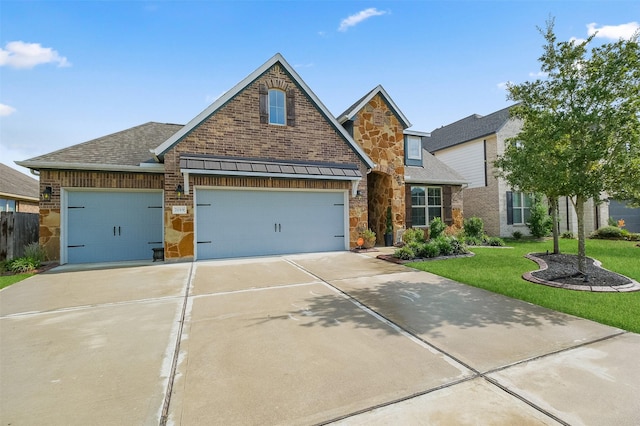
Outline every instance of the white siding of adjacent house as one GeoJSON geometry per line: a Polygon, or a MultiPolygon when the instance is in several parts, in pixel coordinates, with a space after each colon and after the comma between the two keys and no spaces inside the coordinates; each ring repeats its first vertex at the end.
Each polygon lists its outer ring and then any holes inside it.
{"type": "Polygon", "coordinates": [[[469,183],[468,188],[485,187],[484,140],[478,140],[439,151],[435,153],[436,158],[455,170],[465,178],[469,183]]]}

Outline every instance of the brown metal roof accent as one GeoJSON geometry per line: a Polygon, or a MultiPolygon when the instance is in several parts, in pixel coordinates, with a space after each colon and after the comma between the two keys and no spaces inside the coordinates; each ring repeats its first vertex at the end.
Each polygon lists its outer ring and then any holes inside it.
{"type": "Polygon", "coordinates": [[[229,172],[233,174],[241,173],[250,175],[255,174],[265,175],[312,176],[322,179],[322,177],[332,178],[337,177],[358,179],[363,176],[356,165],[346,164],[348,165],[317,163],[300,163],[265,160],[255,160],[218,157],[208,157],[193,155],[182,155],[180,159],[180,165],[181,169],[194,173],[221,172],[219,173],[229,172]]]}

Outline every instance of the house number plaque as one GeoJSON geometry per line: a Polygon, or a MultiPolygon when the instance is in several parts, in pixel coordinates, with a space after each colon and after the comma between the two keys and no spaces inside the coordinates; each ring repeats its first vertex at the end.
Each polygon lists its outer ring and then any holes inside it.
{"type": "Polygon", "coordinates": [[[172,213],[175,214],[186,214],[187,212],[187,206],[172,206],[172,213]]]}

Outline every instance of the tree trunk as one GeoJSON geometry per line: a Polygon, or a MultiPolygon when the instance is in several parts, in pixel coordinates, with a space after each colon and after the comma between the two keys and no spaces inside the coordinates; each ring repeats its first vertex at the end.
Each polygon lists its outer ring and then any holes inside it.
{"type": "Polygon", "coordinates": [[[552,197],[548,198],[549,204],[551,208],[552,214],[552,222],[553,244],[553,254],[560,254],[559,243],[558,205],[558,197],[552,197]]]}
{"type": "Polygon", "coordinates": [[[577,196],[574,205],[576,212],[577,217],[578,237],[578,269],[583,275],[586,271],[585,237],[584,218],[584,214],[585,198],[581,196],[577,196]]]}

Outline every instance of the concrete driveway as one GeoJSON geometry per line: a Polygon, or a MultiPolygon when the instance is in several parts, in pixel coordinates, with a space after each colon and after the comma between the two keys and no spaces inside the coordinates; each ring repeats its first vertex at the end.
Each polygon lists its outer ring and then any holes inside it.
{"type": "Polygon", "coordinates": [[[182,425],[283,424],[511,424],[640,425],[640,336],[489,293],[429,274],[354,253],[327,253],[290,256],[158,265],[41,274],[0,291],[0,425],[173,424],[182,425]]]}

